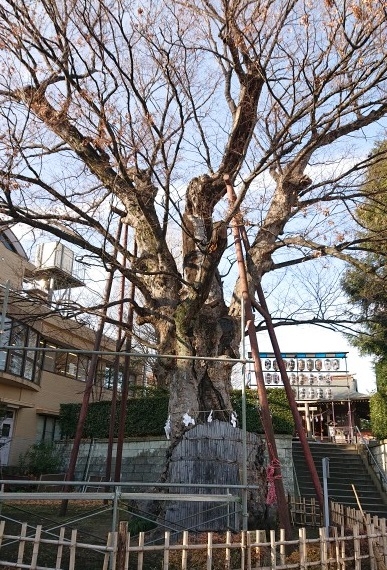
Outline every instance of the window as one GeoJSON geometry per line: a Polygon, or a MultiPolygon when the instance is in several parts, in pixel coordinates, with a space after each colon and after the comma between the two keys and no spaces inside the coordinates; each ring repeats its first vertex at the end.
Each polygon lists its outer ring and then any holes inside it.
{"type": "Polygon", "coordinates": [[[78,355],[70,352],[67,354],[66,369],[66,376],[77,378],[78,360],[78,355]]]}
{"type": "Polygon", "coordinates": [[[66,347],[56,345],[50,342],[45,345],[49,350],[45,351],[43,369],[46,371],[52,372],[56,374],[61,375],[81,381],[86,381],[90,361],[89,357],[73,352],[71,348],[66,349],[66,347]]]}
{"type": "MultiPolygon", "coordinates": [[[[103,387],[107,389],[113,389],[115,372],[115,367],[113,364],[102,362],[103,378],[103,387]]],[[[123,372],[121,368],[118,372],[118,377],[117,381],[118,387],[118,391],[120,391],[122,387],[122,382],[123,372]]]]}
{"type": "MultiPolygon", "coordinates": [[[[0,347],[3,346],[8,346],[9,344],[11,325],[11,321],[9,318],[5,318],[4,327],[4,329],[0,335],[0,347]]],[[[0,351],[0,370],[5,370],[6,366],[7,352],[5,351],[0,351]]],[[[0,319],[1,317],[1,312],[0,314],[0,319]]]]}
{"type": "Polygon", "coordinates": [[[66,375],[67,369],[67,354],[64,352],[57,352],[55,355],[55,364],[54,373],[62,375],[66,375]]]}
{"type": "MultiPolygon", "coordinates": [[[[10,345],[17,347],[23,347],[26,345],[27,335],[27,327],[21,324],[17,324],[14,322],[12,326],[11,334],[10,339],[10,345]]],[[[21,376],[22,375],[23,361],[23,350],[11,350],[9,356],[9,361],[8,368],[10,373],[21,376]]]]}
{"type": "Polygon", "coordinates": [[[81,381],[86,381],[87,379],[88,370],[90,361],[87,357],[80,355],[78,355],[78,372],[77,379],[81,381]]]}
{"type": "Polygon", "coordinates": [[[36,383],[39,379],[41,357],[37,355],[36,350],[24,350],[29,347],[34,348],[40,346],[40,342],[38,333],[30,327],[13,319],[6,318],[3,332],[0,336],[0,346],[12,346],[16,348],[0,351],[0,370],[6,371],[17,376],[23,377],[28,380],[36,383]]]}
{"type": "Polygon", "coordinates": [[[15,247],[8,236],[6,235],[4,231],[1,231],[0,234],[0,241],[6,248],[14,253],[17,253],[17,251],[15,247]]]}
{"type": "Polygon", "coordinates": [[[5,423],[3,422],[1,427],[1,431],[0,436],[3,437],[9,437],[10,435],[11,430],[11,426],[9,423],[5,423]]]}
{"type": "Polygon", "coordinates": [[[37,442],[44,441],[49,442],[60,439],[59,418],[54,416],[39,415],[37,425],[37,442]]]}
{"type": "MultiPolygon", "coordinates": [[[[25,358],[24,373],[24,377],[29,380],[33,380],[34,373],[36,360],[37,356],[37,351],[26,351],[25,358]]],[[[35,330],[29,329],[28,332],[28,336],[27,347],[38,347],[38,335],[35,330]]]]}
{"type": "MultiPolygon", "coordinates": [[[[54,372],[55,368],[55,357],[56,355],[54,351],[45,350],[43,360],[43,368],[45,371],[54,372]]],[[[46,348],[50,348],[54,349],[58,347],[52,344],[48,344],[43,341],[42,341],[40,346],[44,346],[46,348]]]]}

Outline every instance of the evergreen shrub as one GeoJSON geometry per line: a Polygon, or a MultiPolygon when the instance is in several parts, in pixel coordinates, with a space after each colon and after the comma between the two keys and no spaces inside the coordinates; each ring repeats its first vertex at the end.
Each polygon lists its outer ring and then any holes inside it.
{"type": "Polygon", "coordinates": [[[62,465],[62,455],[60,450],[51,442],[42,441],[32,445],[25,453],[20,455],[19,458],[18,472],[22,475],[34,476],[36,477],[43,474],[56,473],[61,471],[62,465]]]}
{"type": "Polygon", "coordinates": [[[387,439],[387,400],[386,396],[381,393],[377,392],[371,396],[370,401],[370,416],[373,436],[378,439],[387,439]]]}
{"type": "MultiPolygon", "coordinates": [[[[295,429],[294,422],[286,394],[284,389],[280,388],[267,389],[269,408],[273,424],[274,432],[278,434],[289,434],[293,435],[295,429]]],[[[247,431],[262,434],[264,431],[259,412],[260,406],[257,391],[249,389],[246,392],[246,427],[247,431]]],[[[243,427],[242,422],[242,390],[234,390],[231,396],[233,406],[238,416],[240,427],[243,427]]]]}

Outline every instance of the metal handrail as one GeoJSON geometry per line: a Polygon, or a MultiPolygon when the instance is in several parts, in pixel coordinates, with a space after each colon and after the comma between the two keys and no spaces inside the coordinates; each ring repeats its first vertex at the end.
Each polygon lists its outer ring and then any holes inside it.
{"type": "Polygon", "coordinates": [[[380,466],[376,458],[372,452],[369,446],[367,440],[363,436],[358,427],[359,426],[355,426],[356,431],[367,451],[367,457],[369,465],[374,468],[379,476],[381,484],[385,491],[387,490],[387,476],[380,466]]]}

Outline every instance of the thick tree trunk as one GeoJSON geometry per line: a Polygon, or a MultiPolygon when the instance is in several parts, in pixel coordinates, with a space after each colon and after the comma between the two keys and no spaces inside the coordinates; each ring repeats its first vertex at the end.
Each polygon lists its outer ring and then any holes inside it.
{"type": "Polygon", "coordinates": [[[240,327],[238,321],[228,316],[223,306],[221,311],[206,304],[197,316],[191,321],[190,325],[176,323],[176,353],[178,357],[175,369],[170,376],[170,400],[169,407],[172,441],[179,440],[184,432],[195,424],[206,422],[211,411],[213,419],[229,422],[231,417],[232,409],[230,398],[232,364],[228,359],[238,357],[238,346],[240,338],[240,327]],[[187,424],[188,416],[192,418],[192,422],[187,424]]]}
{"type": "MultiPolygon", "coordinates": [[[[170,399],[168,424],[171,430],[171,444],[168,454],[163,480],[171,484],[170,491],[184,494],[211,493],[226,493],[225,485],[242,485],[242,473],[245,468],[248,474],[248,483],[257,487],[248,491],[248,521],[252,528],[261,528],[266,525],[266,472],[263,465],[263,453],[264,445],[260,437],[254,434],[247,434],[248,448],[248,460],[244,466],[242,429],[234,424],[234,415],[230,398],[231,388],[231,374],[233,363],[230,359],[239,357],[240,327],[239,319],[228,317],[226,306],[222,303],[207,303],[191,322],[176,319],[176,351],[177,357],[175,367],[169,378],[170,399]],[[188,484],[220,484],[219,488],[197,489],[188,484]],[[186,488],[173,488],[174,483],[187,483],[186,488]]],[[[178,529],[182,526],[202,530],[222,531],[226,528],[241,529],[243,519],[239,502],[222,508],[219,504],[191,502],[189,500],[166,505],[162,516],[168,526],[178,529]]],[[[240,497],[242,493],[241,489],[231,492],[240,497]]]]}
{"type": "MultiPolygon", "coordinates": [[[[185,433],[181,440],[171,452],[169,468],[169,479],[171,483],[186,483],[187,487],[171,487],[171,492],[187,496],[187,501],[172,502],[167,504],[164,517],[168,528],[174,528],[178,531],[183,528],[198,531],[223,531],[228,528],[237,531],[242,529],[241,489],[229,487],[242,485],[243,441],[242,430],[227,423],[216,420],[198,425],[185,433]],[[225,495],[230,494],[240,499],[234,502],[197,502],[189,501],[189,494],[201,494],[212,495],[225,495]],[[207,484],[212,486],[198,489],[189,484],[207,484]]],[[[248,500],[248,521],[250,528],[265,528],[266,508],[265,502],[266,486],[266,478],[264,466],[264,444],[260,436],[250,433],[246,439],[247,459],[246,464],[247,482],[250,486],[248,500]]]]}

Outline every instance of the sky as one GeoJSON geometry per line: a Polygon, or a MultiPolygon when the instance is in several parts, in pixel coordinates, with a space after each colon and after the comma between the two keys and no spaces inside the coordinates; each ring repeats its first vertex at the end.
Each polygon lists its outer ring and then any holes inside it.
{"type": "MultiPolygon", "coordinates": [[[[345,337],[339,333],[311,325],[300,325],[291,327],[279,327],[275,329],[281,352],[348,352],[347,359],[348,372],[356,378],[359,392],[367,394],[375,391],[376,387],[374,368],[371,357],[361,356],[356,348],[350,345],[345,337]]],[[[258,343],[260,352],[273,352],[269,338],[267,333],[262,332],[258,334],[258,343]]]]}

